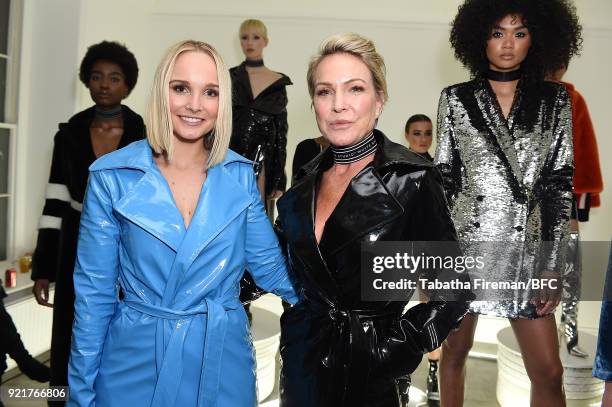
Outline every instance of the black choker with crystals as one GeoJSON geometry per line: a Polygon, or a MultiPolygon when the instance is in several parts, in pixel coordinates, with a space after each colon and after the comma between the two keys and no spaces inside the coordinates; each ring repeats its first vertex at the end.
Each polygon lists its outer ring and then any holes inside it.
{"type": "Polygon", "coordinates": [[[506,72],[496,71],[489,69],[486,70],[484,74],[486,78],[493,81],[504,82],[514,81],[520,79],[522,73],[520,69],[515,70],[506,72]]]}
{"type": "Polygon", "coordinates": [[[263,59],[255,60],[253,60],[245,59],[244,64],[249,67],[259,67],[264,66],[264,62],[263,59]]]}
{"type": "Polygon", "coordinates": [[[374,136],[373,132],[372,132],[358,143],[350,146],[339,147],[331,145],[335,164],[350,164],[358,161],[374,153],[377,148],[377,142],[374,136]]]}
{"type": "Polygon", "coordinates": [[[109,110],[104,110],[100,109],[97,105],[95,108],[95,116],[100,119],[107,120],[111,119],[120,118],[122,114],[122,110],[121,105],[118,106],[109,110]]]}

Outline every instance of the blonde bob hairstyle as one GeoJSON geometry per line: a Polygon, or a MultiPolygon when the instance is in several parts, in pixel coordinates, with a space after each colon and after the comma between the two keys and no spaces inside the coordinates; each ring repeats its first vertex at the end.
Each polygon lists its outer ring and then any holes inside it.
{"type": "Polygon", "coordinates": [[[316,55],[312,57],[308,67],[307,76],[308,91],[312,100],[314,96],[315,86],[315,76],[318,66],[325,57],[339,53],[344,53],[352,55],[360,59],[368,68],[371,73],[375,90],[381,97],[383,104],[388,100],[387,84],[386,79],[386,69],[383,57],[378,53],[374,44],[371,40],[354,33],[344,33],[331,36],[322,42],[316,55]]]}
{"type": "Polygon", "coordinates": [[[242,22],[239,29],[239,36],[241,36],[243,32],[247,31],[248,29],[252,29],[260,35],[264,40],[268,41],[268,37],[267,28],[265,24],[261,20],[255,19],[247,19],[242,22]]]}
{"type": "Polygon", "coordinates": [[[231,83],[228,68],[215,48],[206,43],[192,40],[180,42],[169,48],[156,70],[145,116],[145,123],[147,130],[147,139],[155,153],[165,155],[167,160],[171,162],[173,155],[173,127],[169,107],[169,87],[170,77],[177,58],[183,52],[202,52],[208,55],[213,59],[216,66],[219,88],[219,107],[214,129],[211,133],[205,137],[204,146],[209,151],[209,155],[206,170],[222,162],[228,149],[232,130],[232,116],[231,83]]]}

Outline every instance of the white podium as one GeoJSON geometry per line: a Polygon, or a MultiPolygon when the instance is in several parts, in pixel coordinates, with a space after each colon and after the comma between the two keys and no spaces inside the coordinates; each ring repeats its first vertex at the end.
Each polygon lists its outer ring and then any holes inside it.
{"type": "Polygon", "coordinates": [[[282,312],[282,307],[279,299],[278,303],[280,310],[271,299],[262,301],[258,300],[251,307],[251,311],[253,315],[253,322],[251,328],[251,333],[255,350],[256,360],[257,383],[258,395],[258,402],[265,400],[272,392],[277,379],[276,363],[280,337],[280,328],[279,319],[282,312]]]}
{"type": "MultiPolygon", "coordinates": [[[[590,355],[586,358],[581,358],[570,355],[563,346],[560,350],[560,356],[564,371],[563,381],[568,407],[599,407],[605,384],[600,380],[592,377],[591,373],[596,347],[596,337],[584,332],[579,332],[580,347],[590,355]]],[[[529,406],[530,381],[525,370],[520,350],[512,330],[509,326],[498,332],[498,346],[497,361],[498,365],[497,396],[499,404],[503,407],[529,406]]]]}

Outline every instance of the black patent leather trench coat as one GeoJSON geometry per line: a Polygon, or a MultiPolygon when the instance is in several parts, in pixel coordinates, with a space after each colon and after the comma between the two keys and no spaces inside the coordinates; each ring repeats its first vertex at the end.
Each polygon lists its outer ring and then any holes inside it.
{"type": "MultiPolygon", "coordinates": [[[[326,150],[300,170],[294,185],[278,202],[279,217],[277,225],[301,298],[298,304],[284,313],[281,319],[281,345],[282,367],[280,389],[281,407],[369,406],[399,406],[396,377],[389,377],[384,369],[377,367],[370,351],[386,336],[393,321],[401,317],[406,302],[363,302],[360,297],[360,246],[365,241],[423,241],[456,240],[456,233],[448,211],[439,173],[431,162],[390,141],[380,131],[375,131],[378,147],[374,161],[354,177],[326,224],[323,234],[318,245],[314,233],[315,193],[319,175],[332,165],[331,149],[326,150]]],[[[389,354],[388,359],[402,366],[406,374],[412,372],[421,360],[422,353],[407,356],[389,354]]],[[[467,307],[463,302],[460,313],[464,314],[467,307]]]]}
{"type": "Polygon", "coordinates": [[[247,159],[254,160],[258,147],[262,146],[264,158],[265,186],[266,196],[274,190],[284,191],[286,186],[286,177],[285,170],[287,135],[288,131],[287,108],[288,101],[286,87],[292,84],[290,78],[284,74],[254,98],[249,78],[244,63],[230,69],[230,74],[232,82],[233,126],[230,148],[247,159]]]}

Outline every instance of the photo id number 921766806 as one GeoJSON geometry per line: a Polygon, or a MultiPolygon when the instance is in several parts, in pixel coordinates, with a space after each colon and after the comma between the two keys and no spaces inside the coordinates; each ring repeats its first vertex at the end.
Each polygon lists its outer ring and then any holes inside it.
{"type": "Polygon", "coordinates": [[[37,400],[60,401],[68,401],[69,390],[68,386],[35,387],[21,386],[1,386],[0,398],[3,402],[23,400],[37,400]]]}

